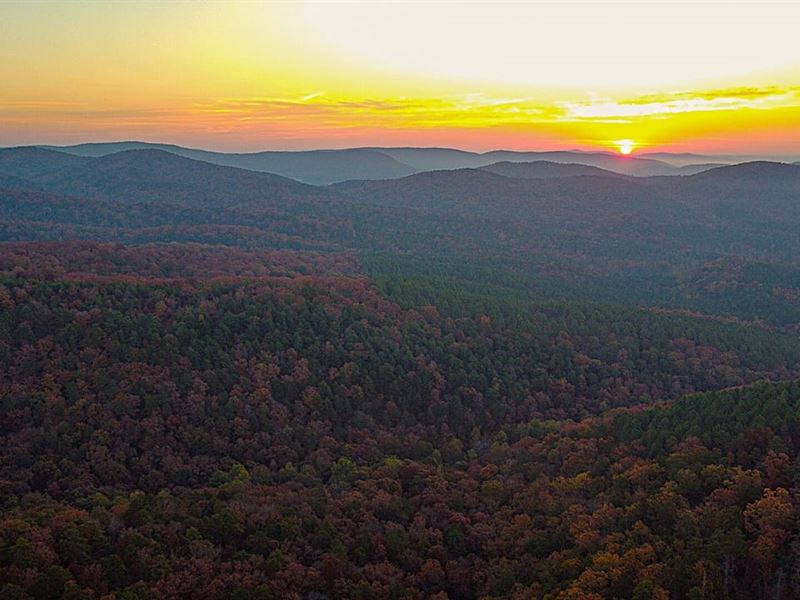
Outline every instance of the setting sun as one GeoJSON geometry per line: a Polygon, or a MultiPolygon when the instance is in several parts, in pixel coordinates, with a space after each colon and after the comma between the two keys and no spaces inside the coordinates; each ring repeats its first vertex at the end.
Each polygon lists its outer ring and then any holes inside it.
{"type": "Polygon", "coordinates": [[[631,140],[622,140],[617,142],[617,144],[619,151],[622,155],[630,155],[635,147],[635,143],[631,140]]]}

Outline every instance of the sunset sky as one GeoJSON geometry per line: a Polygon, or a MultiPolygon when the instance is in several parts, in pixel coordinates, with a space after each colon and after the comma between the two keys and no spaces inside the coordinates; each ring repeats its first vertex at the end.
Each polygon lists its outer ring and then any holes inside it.
{"type": "Polygon", "coordinates": [[[133,139],[224,150],[332,148],[371,145],[449,146],[470,149],[618,149],[622,140],[632,140],[634,151],[676,151],[779,156],[800,155],[800,2],[647,2],[401,2],[43,2],[0,2],[0,146],[133,139]]]}

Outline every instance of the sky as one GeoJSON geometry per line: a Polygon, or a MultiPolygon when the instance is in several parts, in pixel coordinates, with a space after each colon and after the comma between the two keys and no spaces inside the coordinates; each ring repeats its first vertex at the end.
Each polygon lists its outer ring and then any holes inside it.
{"type": "Polygon", "coordinates": [[[483,151],[492,149],[543,150],[559,149],[659,151],[741,155],[800,156],[800,1],[634,0],[619,2],[576,0],[516,2],[438,1],[285,2],[28,1],[0,1],[0,146],[122,140],[156,141],[227,151],[388,146],[444,146],[483,151]]]}

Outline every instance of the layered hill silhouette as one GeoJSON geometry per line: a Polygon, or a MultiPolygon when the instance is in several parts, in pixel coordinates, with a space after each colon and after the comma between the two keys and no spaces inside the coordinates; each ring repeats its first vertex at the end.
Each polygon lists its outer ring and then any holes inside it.
{"type": "Polygon", "coordinates": [[[590,166],[539,161],[524,163],[498,162],[479,168],[427,171],[393,179],[348,181],[325,187],[305,184],[285,177],[191,159],[158,149],[130,150],[94,157],[37,148],[0,149],[0,240],[89,239],[126,242],[187,241],[264,248],[295,248],[358,252],[372,274],[408,272],[436,277],[452,277],[504,287],[524,288],[546,296],[695,307],[793,326],[800,321],[794,287],[775,286],[774,267],[797,269],[800,252],[800,166],[763,162],[721,167],[690,176],[631,177],[590,166]],[[717,269],[720,260],[735,261],[736,269],[717,269]]]}
{"type": "Polygon", "coordinates": [[[724,185],[733,184],[755,184],[761,186],[796,186],[800,180],[800,165],[770,162],[766,161],[755,161],[736,165],[719,167],[697,174],[691,178],[693,182],[711,183],[724,185]]]}
{"type": "Polygon", "coordinates": [[[114,142],[110,143],[93,143],[67,147],[47,147],[65,153],[89,157],[100,157],[127,150],[142,150],[149,149],[160,150],[181,156],[214,164],[277,174],[311,184],[326,184],[349,179],[380,179],[406,176],[418,170],[399,162],[384,153],[369,149],[321,150],[294,152],[273,151],[249,153],[220,153],[166,144],[154,144],[139,142],[114,142]]]}
{"type": "Polygon", "coordinates": [[[182,157],[170,152],[154,149],[128,150],[96,157],[77,156],[40,148],[0,149],[0,173],[30,182],[50,192],[104,199],[121,202],[158,200],[174,204],[188,203],[195,207],[209,204],[216,207],[240,204],[257,200],[285,206],[291,202],[330,198],[330,191],[277,175],[218,165],[182,157]]]}
{"type": "Polygon", "coordinates": [[[421,171],[468,168],[479,168],[502,162],[523,163],[545,161],[553,163],[586,165],[619,173],[636,176],[673,175],[683,174],[681,169],[688,165],[674,166],[664,161],[651,158],[625,157],[610,153],[600,152],[562,151],[540,152],[523,152],[499,150],[482,153],[475,153],[443,148],[373,148],[421,171]]]}
{"type": "Polygon", "coordinates": [[[98,157],[81,157],[39,148],[0,149],[0,194],[5,239],[92,239],[131,242],[164,241],[193,241],[262,246],[327,247],[326,240],[342,237],[350,226],[327,208],[337,203],[344,204],[339,210],[346,213],[347,199],[339,197],[331,190],[301,183],[289,178],[192,160],[159,150],[130,150],[98,157]],[[323,230],[322,234],[313,234],[314,229],[323,230]]]}
{"type": "Polygon", "coordinates": [[[607,176],[619,176],[619,174],[605,169],[581,164],[559,163],[550,161],[518,162],[503,161],[486,166],[480,169],[509,177],[531,179],[556,177],[557,178],[586,175],[607,176]]]}
{"type": "Polygon", "coordinates": [[[698,162],[694,163],[681,154],[676,161],[650,157],[623,157],[612,153],[571,151],[535,152],[495,151],[480,153],[444,148],[388,148],[377,147],[346,149],[299,151],[271,151],[247,153],[227,153],[188,148],[174,145],[131,141],[127,142],[93,143],[62,147],[49,146],[45,148],[79,156],[99,157],[127,150],[155,149],[210,163],[272,173],[292,178],[307,183],[322,185],[355,179],[376,180],[402,177],[419,172],[447,169],[480,168],[500,162],[532,162],[545,161],[564,164],[579,164],[634,176],[678,175],[695,173],[718,165],[709,157],[697,156],[698,162]]]}

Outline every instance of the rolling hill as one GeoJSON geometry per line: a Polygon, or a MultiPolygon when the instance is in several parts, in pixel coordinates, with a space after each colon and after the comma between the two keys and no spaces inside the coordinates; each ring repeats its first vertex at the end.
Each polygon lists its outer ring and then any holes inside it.
{"type": "MultiPolygon", "coordinates": [[[[579,164],[633,176],[648,176],[689,174],[684,168],[691,172],[697,172],[711,167],[704,164],[681,163],[674,165],[667,161],[648,157],[623,157],[615,154],[603,152],[560,151],[542,152],[492,151],[484,153],[478,153],[442,148],[374,148],[420,171],[469,168],[481,168],[500,162],[524,163],[544,161],[563,164],[579,164]]],[[[698,157],[698,162],[708,162],[704,157],[698,157]]]]}
{"type": "Polygon", "coordinates": [[[159,150],[129,150],[99,157],[81,157],[44,149],[23,148],[0,150],[0,175],[10,183],[0,187],[0,239],[92,239],[129,242],[172,241],[190,241],[251,246],[321,248],[352,235],[347,206],[350,202],[329,189],[309,185],[276,175],[217,165],[185,158],[159,150]]]}
{"type": "Polygon", "coordinates": [[[677,175],[695,173],[720,163],[710,163],[707,157],[698,157],[701,164],[678,162],[674,164],[668,161],[642,157],[622,157],[613,153],[572,151],[536,152],[495,151],[480,153],[444,148],[390,148],[375,147],[344,149],[304,151],[271,151],[247,153],[227,153],[187,148],[181,146],[130,141],[126,142],[94,143],[61,147],[49,146],[44,148],[80,156],[99,157],[126,150],[141,149],[158,149],[185,157],[221,165],[277,174],[310,184],[322,185],[355,179],[374,180],[403,177],[417,172],[448,169],[479,168],[499,162],[526,162],[547,161],[557,163],[586,165],[633,176],[677,175]]]}
{"type": "Polygon", "coordinates": [[[619,173],[581,164],[559,163],[548,161],[522,162],[521,163],[504,161],[481,167],[482,170],[510,177],[528,179],[532,179],[556,177],[567,177],[589,175],[618,177],[619,173]]]}
{"type": "Polygon", "coordinates": [[[734,165],[722,166],[711,169],[693,176],[691,181],[700,182],[712,182],[725,185],[732,183],[754,183],[758,185],[781,186],[787,185],[794,186],[800,184],[800,165],[780,163],[765,161],[755,161],[734,165]]]}
{"type": "Polygon", "coordinates": [[[0,150],[0,239],[93,239],[125,242],[186,241],[257,247],[358,251],[371,273],[412,273],[528,290],[547,297],[694,307],[792,326],[800,322],[794,288],[769,287],[771,265],[798,267],[800,215],[798,167],[764,162],[722,167],[685,177],[623,177],[587,166],[555,163],[499,163],[486,168],[428,171],[394,179],[344,182],[327,187],[311,186],[280,176],[193,160],[160,150],[130,150],[97,157],[77,156],[45,149],[25,148],[0,150]],[[718,260],[737,260],[749,265],[745,271],[713,268],[718,260]],[[707,273],[718,285],[697,284],[707,273]]]}
{"type": "Polygon", "coordinates": [[[331,191],[272,174],[216,165],[182,157],[170,152],[154,149],[127,150],[96,157],[84,157],[38,148],[15,148],[0,150],[0,174],[25,180],[54,193],[104,199],[117,202],[163,201],[172,204],[190,203],[194,207],[205,205],[220,207],[255,201],[285,205],[292,202],[331,199],[331,191]]]}
{"type": "Polygon", "coordinates": [[[181,156],[214,164],[276,174],[307,183],[322,185],[349,179],[381,179],[406,176],[417,171],[379,151],[367,149],[323,150],[292,152],[273,151],[249,153],[225,153],[186,148],[174,145],[137,142],[113,142],[85,144],[65,147],[47,147],[58,151],[81,156],[100,157],[122,151],[150,149],[160,150],[181,156]]]}

